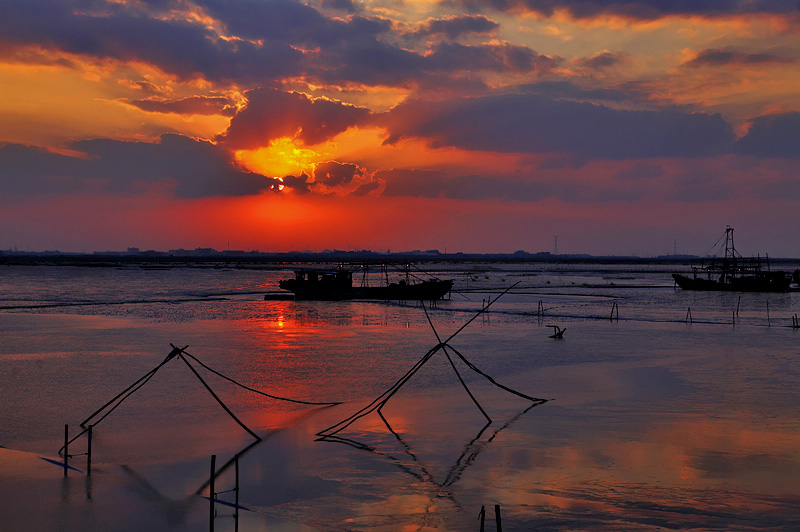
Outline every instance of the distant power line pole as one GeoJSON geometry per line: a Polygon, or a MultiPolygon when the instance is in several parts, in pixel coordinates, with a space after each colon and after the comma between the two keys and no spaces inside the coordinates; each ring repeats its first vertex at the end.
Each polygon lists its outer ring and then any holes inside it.
{"type": "Polygon", "coordinates": [[[559,236],[558,235],[554,235],[554,254],[557,255],[558,255],[558,240],[559,236]]]}

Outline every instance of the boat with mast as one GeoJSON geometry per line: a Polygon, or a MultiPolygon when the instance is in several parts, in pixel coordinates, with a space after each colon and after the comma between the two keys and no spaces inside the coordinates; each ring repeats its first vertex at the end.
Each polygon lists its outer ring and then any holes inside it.
{"type": "Polygon", "coordinates": [[[321,269],[307,268],[295,270],[295,277],[279,281],[279,288],[294,293],[294,300],[325,300],[332,301],[362,299],[391,301],[438,300],[449,294],[453,285],[453,281],[434,278],[422,280],[411,278],[408,265],[404,268],[405,277],[393,282],[389,281],[387,264],[381,264],[382,278],[386,279],[381,286],[371,286],[368,281],[368,265],[353,267],[341,266],[331,269],[321,269]],[[363,275],[360,286],[353,286],[353,274],[360,269],[363,275]]]}
{"type": "Polygon", "coordinates": [[[727,225],[724,237],[724,254],[722,258],[716,257],[704,259],[698,264],[692,265],[692,272],[690,276],[676,273],[672,274],[675,281],[683,290],[710,291],[780,292],[788,292],[793,275],[789,272],[770,270],[768,256],[743,257],[735,250],[733,234],[735,229],[727,225]]]}

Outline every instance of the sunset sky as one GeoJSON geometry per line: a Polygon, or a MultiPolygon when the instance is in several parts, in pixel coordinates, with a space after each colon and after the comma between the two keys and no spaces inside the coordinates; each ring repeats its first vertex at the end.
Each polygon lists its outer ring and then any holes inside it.
{"type": "Polygon", "coordinates": [[[208,247],[268,251],[351,249],[486,252],[553,251],[556,234],[560,253],[661,255],[674,252],[704,255],[730,224],[741,252],[800,257],[800,3],[781,0],[363,0],[76,0],[72,1],[4,0],[0,28],[0,249],[79,251],[208,247]]]}

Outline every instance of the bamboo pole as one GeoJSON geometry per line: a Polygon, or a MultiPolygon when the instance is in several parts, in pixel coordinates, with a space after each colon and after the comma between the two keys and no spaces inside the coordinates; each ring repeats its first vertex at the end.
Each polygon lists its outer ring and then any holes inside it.
{"type": "Polygon", "coordinates": [[[236,417],[230,409],[226,406],[194,368],[182,355],[182,354],[178,357],[183,360],[212,396],[229,415],[233,420],[258,441],[262,439],[236,417]]]}

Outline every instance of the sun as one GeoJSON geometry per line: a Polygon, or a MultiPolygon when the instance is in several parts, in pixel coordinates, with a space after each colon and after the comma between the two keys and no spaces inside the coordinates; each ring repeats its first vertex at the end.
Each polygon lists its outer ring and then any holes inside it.
{"type": "Polygon", "coordinates": [[[298,146],[295,140],[286,137],[271,141],[269,145],[255,150],[239,150],[235,152],[236,159],[238,163],[250,170],[265,175],[281,176],[290,175],[298,175],[309,172],[313,165],[321,160],[322,154],[312,149],[298,146]]]}

